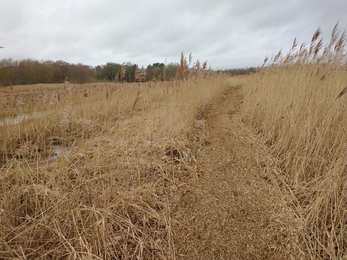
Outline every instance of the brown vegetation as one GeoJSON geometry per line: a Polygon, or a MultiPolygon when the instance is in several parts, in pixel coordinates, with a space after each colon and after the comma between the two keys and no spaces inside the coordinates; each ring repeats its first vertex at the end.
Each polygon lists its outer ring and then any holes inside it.
{"type": "Polygon", "coordinates": [[[345,33],[340,34],[336,25],[326,47],[318,29],[309,46],[302,45],[298,50],[296,39],[289,53],[284,57],[281,52],[269,59],[254,74],[232,78],[207,70],[207,64],[200,65],[199,60],[191,66],[191,55],[187,60],[182,54],[176,80],[164,82],[159,80],[129,84],[120,83],[77,85],[66,82],[57,86],[40,85],[35,89],[17,86],[0,91],[0,165],[0,258],[12,259],[343,259],[347,256],[346,210],[347,128],[345,95],[347,86],[345,33]]]}
{"type": "Polygon", "coordinates": [[[344,96],[347,82],[347,58],[345,49],[346,39],[345,32],[339,34],[337,24],[333,30],[330,41],[324,46],[323,39],[319,39],[321,33],[319,29],[315,33],[309,46],[302,45],[298,50],[296,39],[289,53],[284,58],[280,52],[274,56],[271,65],[262,67],[255,75],[244,78],[243,83],[244,96],[243,117],[245,123],[252,125],[263,138],[269,149],[278,162],[281,171],[278,173],[292,193],[293,203],[298,219],[303,222],[301,236],[298,245],[306,257],[312,259],[341,259],[347,255],[346,239],[347,207],[346,201],[347,137],[346,131],[347,125],[346,114],[347,104],[344,96]]]}
{"type": "Polygon", "coordinates": [[[77,86],[67,82],[58,89],[19,91],[15,89],[1,93],[2,107],[1,143],[0,208],[0,258],[53,259],[146,259],[175,258],[175,252],[172,210],[181,190],[185,189],[184,180],[192,174],[190,162],[194,162],[194,151],[204,144],[202,134],[194,132],[197,114],[228,85],[226,78],[207,71],[196,72],[189,80],[155,83],[150,83],[77,86]],[[24,113],[28,116],[22,120],[13,118],[24,113]]]}

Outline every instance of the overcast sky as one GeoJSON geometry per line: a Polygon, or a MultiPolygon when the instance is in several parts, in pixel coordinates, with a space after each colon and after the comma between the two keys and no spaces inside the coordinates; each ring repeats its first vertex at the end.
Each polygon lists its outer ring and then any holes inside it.
{"type": "Polygon", "coordinates": [[[182,51],[186,54],[192,53],[194,60],[207,61],[215,69],[248,67],[261,65],[266,55],[271,56],[282,48],[285,53],[289,50],[295,37],[299,43],[309,43],[314,32],[321,26],[326,43],[337,20],[340,24],[340,31],[347,30],[347,0],[130,0],[10,0],[0,0],[0,45],[6,48],[0,49],[0,59],[11,58],[16,60],[29,58],[37,60],[63,60],[70,63],[81,63],[94,66],[111,62],[121,63],[128,62],[146,66],[155,62],[178,62],[182,51]]]}

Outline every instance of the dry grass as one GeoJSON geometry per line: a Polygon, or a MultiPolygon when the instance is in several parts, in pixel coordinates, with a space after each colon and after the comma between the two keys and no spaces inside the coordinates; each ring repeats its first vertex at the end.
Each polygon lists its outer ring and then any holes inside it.
{"type": "Polygon", "coordinates": [[[300,248],[306,257],[312,259],[344,259],[347,255],[347,210],[346,197],[347,187],[346,183],[347,155],[347,121],[346,116],[347,104],[345,98],[347,79],[346,67],[347,63],[345,47],[346,41],[345,32],[339,34],[337,24],[332,33],[330,41],[325,45],[320,37],[320,30],[316,31],[309,46],[302,45],[298,50],[296,40],[288,54],[284,57],[280,52],[272,58],[272,64],[260,68],[256,74],[241,79],[245,98],[243,106],[243,121],[253,126],[262,137],[276,159],[281,170],[280,176],[289,187],[293,197],[295,209],[298,217],[304,221],[300,242],[300,248]]]}
{"type": "Polygon", "coordinates": [[[120,83],[79,85],[68,83],[52,86],[33,88],[13,86],[0,92],[0,259],[170,259],[233,256],[246,259],[286,255],[298,259],[344,259],[347,255],[347,218],[346,191],[347,148],[346,91],[347,85],[345,36],[336,26],[328,43],[324,45],[320,30],[316,31],[309,46],[302,45],[299,49],[295,40],[289,53],[283,57],[281,51],[270,59],[253,75],[232,78],[234,84],[241,84],[244,100],[228,106],[221,105],[213,121],[207,121],[219,102],[228,100],[226,91],[230,78],[207,71],[207,64],[198,61],[191,67],[192,58],[182,55],[176,81],[127,84],[120,83]],[[261,139],[256,138],[244,124],[250,126],[261,139]]]}
{"type": "Polygon", "coordinates": [[[15,90],[1,94],[4,107],[0,118],[13,118],[24,113],[31,115],[36,112],[41,114],[20,121],[3,123],[0,127],[1,166],[0,185],[0,259],[176,259],[173,226],[177,224],[172,216],[172,210],[185,188],[185,180],[192,177],[195,150],[200,149],[208,137],[197,125],[196,116],[208,113],[208,104],[221,93],[228,84],[224,76],[202,70],[186,75],[187,79],[170,82],[131,84],[104,84],[73,86],[69,90],[62,85],[52,90],[15,90]],[[46,100],[52,100],[51,104],[45,105],[46,100]]]}

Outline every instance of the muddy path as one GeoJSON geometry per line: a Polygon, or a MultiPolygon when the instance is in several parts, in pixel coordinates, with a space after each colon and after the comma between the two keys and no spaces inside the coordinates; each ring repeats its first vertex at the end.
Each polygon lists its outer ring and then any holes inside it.
{"type": "Polygon", "coordinates": [[[207,125],[210,137],[209,143],[197,156],[196,168],[199,176],[191,179],[188,184],[189,188],[181,198],[175,213],[175,217],[178,221],[175,234],[177,238],[175,242],[176,255],[177,259],[286,259],[295,258],[293,247],[295,225],[293,219],[290,208],[273,170],[274,166],[271,157],[262,142],[254,134],[251,129],[243,124],[239,115],[240,103],[242,99],[242,89],[230,88],[214,107],[212,114],[207,118],[207,125]]]}

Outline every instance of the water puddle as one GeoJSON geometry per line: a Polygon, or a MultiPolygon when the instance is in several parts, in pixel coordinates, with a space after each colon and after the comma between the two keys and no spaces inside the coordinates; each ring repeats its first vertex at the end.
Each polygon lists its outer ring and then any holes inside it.
{"type": "Polygon", "coordinates": [[[62,156],[66,157],[69,154],[70,150],[68,147],[63,147],[58,145],[54,145],[50,155],[42,160],[41,162],[44,163],[52,163],[56,162],[57,159],[62,156]]]}
{"type": "MultiPolygon", "coordinates": [[[[10,118],[6,118],[2,120],[0,120],[0,128],[1,126],[10,125],[15,125],[27,120],[38,118],[42,117],[49,114],[50,113],[44,112],[35,112],[31,114],[26,114],[15,116],[17,117],[10,118]]],[[[121,123],[125,125],[129,123],[132,120],[129,118],[125,118],[123,119],[117,120],[121,123]]],[[[142,116],[146,115],[147,111],[145,110],[141,110],[136,113],[138,116],[142,116]]]]}
{"type": "Polygon", "coordinates": [[[0,126],[11,125],[19,124],[20,123],[27,120],[32,119],[39,118],[43,116],[44,114],[41,112],[34,112],[36,113],[29,114],[25,114],[17,116],[13,118],[6,118],[1,121],[0,122],[0,126]]]}

